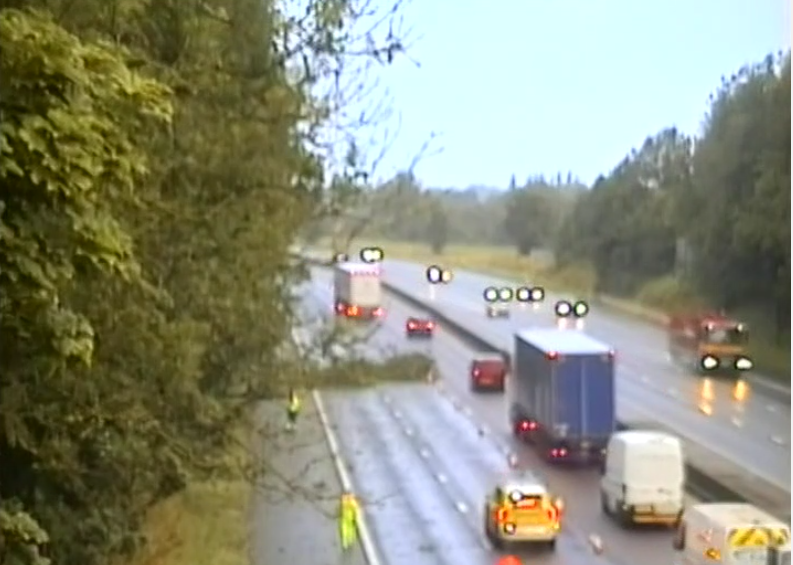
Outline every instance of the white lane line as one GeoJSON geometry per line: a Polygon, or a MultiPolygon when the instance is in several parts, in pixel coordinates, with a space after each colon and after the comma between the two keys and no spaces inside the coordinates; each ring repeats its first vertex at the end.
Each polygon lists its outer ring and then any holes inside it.
{"type": "Polygon", "coordinates": [[[396,419],[401,420],[402,418],[402,414],[399,410],[395,410],[394,412],[393,410],[393,414],[396,419]]]}
{"type": "Polygon", "coordinates": [[[414,433],[411,427],[405,427],[404,430],[405,434],[410,437],[412,437],[414,433]]]}
{"type": "Polygon", "coordinates": [[[770,438],[771,442],[775,444],[780,446],[784,446],[786,442],[785,442],[784,438],[778,435],[772,435],[770,438]]]}
{"type": "MultiPolygon", "coordinates": [[[[319,390],[313,389],[312,395],[323,431],[342,487],[345,491],[354,492],[353,485],[341,455],[337,439],[331,426],[319,390]]],[[[368,523],[367,512],[365,508],[361,512],[358,526],[362,548],[367,565],[381,565],[382,561],[375,545],[368,523]]]]}
{"type": "Polygon", "coordinates": [[[766,410],[773,413],[777,412],[777,407],[769,404],[770,405],[766,405],[766,410]]]}
{"type": "Polygon", "coordinates": [[[457,501],[455,505],[457,509],[460,513],[466,514],[468,511],[468,507],[464,502],[460,501],[457,501]]]}
{"type": "Polygon", "coordinates": [[[443,474],[442,473],[438,473],[436,476],[437,480],[442,484],[446,484],[448,482],[448,478],[443,474]]]}
{"type": "Polygon", "coordinates": [[[428,450],[424,449],[421,449],[420,452],[421,457],[426,459],[429,458],[430,454],[428,450]]]}
{"type": "Polygon", "coordinates": [[[473,416],[473,413],[470,407],[466,406],[463,409],[463,413],[467,416],[473,416]]]}
{"type": "Polygon", "coordinates": [[[678,395],[678,391],[674,388],[667,388],[666,392],[667,392],[668,395],[675,397],[678,395]]]}
{"type": "Polygon", "coordinates": [[[743,423],[742,419],[734,415],[731,419],[732,424],[737,427],[742,427],[743,423]]]}

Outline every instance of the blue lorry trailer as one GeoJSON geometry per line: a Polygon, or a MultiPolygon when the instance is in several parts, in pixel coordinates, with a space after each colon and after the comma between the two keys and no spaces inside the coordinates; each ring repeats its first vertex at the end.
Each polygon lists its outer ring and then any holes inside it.
{"type": "Polygon", "coordinates": [[[556,329],[527,329],[516,333],[512,375],[510,385],[510,418],[514,435],[536,445],[550,461],[599,462],[603,457],[608,441],[616,426],[615,407],[615,360],[612,348],[579,331],[556,329]]]}

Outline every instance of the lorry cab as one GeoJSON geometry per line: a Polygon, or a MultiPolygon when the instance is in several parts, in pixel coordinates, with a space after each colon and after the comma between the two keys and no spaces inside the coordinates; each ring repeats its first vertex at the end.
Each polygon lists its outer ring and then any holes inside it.
{"type": "Polygon", "coordinates": [[[485,534],[495,547],[500,548],[508,544],[524,543],[529,544],[542,544],[552,549],[561,530],[564,513],[564,504],[561,499],[551,494],[543,481],[531,473],[517,473],[498,482],[488,496],[484,506],[484,522],[485,534]]]}
{"type": "Polygon", "coordinates": [[[691,506],[681,514],[673,544],[674,551],[680,552],[680,565],[790,565],[790,526],[751,504],[745,503],[706,503],[691,506]]]}
{"type": "Polygon", "coordinates": [[[682,442],[679,438],[665,432],[644,430],[629,430],[614,433],[608,444],[605,461],[601,468],[601,503],[604,513],[623,524],[675,524],[683,507],[685,468],[682,442]]]}
{"type": "Polygon", "coordinates": [[[748,332],[745,324],[738,321],[719,314],[701,314],[697,315],[672,316],[669,325],[669,351],[671,356],[682,360],[690,364],[699,372],[722,372],[745,371],[753,368],[753,363],[748,352],[748,332]]]}

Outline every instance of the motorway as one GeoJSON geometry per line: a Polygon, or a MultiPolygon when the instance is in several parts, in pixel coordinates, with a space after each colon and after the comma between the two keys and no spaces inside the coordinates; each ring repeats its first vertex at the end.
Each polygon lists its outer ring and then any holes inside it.
{"type": "MultiPolygon", "coordinates": [[[[790,442],[791,426],[789,394],[774,394],[765,387],[753,386],[751,377],[742,383],[740,389],[724,381],[698,378],[670,361],[666,353],[666,338],[662,329],[594,307],[585,321],[586,332],[616,348],[618,361],[618,408],[621,418],[628,412],[644,415],[644,419],[659,423],[695,443],[706,447],[718,456],[744,468],[790,496],[791,462],[790,442]]],[[[457,270],[450,284],[433,287],[426,280],[426,266],[395,260],[387,260],[383,263],[384,281],[416,299],[431,303],[450,319],[510,351],[513,347],[513,336],[516,329],[554,323],[552,305],[558,297],[550,295],[539,309],[517,304],[513,306],[511,319],[485,320],[483,290],[489,286],[516,288],[514,282],[457,270]]]]}
{"type": "MultiPolygon", "coordinates": [[[[610,563],[614,565],[667,565],[672,561],[671,530],[624,531],[601,514],[596,470],[566,470],[547,467],[530,448],[510,438],[507,421],[503,395],[477,395],[468,390],[468,364],[476,352],[442,327],[428,342],[406,341],[404,334],[405,318],[418,312],[393,298],[387,299],[385,320],[370,340],[373,347],[394,346],[403,351],[428,351],[434,356],[443,379],[435,386],[411,384],[383,386],[358,392],[324,392],[323,399],[364,508],[384,565],[492,565],[498,556],[482,535],[482,501],[499,476],[507,473],[507,453],[517,454],[520,466],[539,472],[566,503],[565,528],[554,553],[526,551],[522,554],[533,563],[548,565],[590,565],[610,563]],[[606,549],[602,556],[594,555],[587,540],[592,535],[600,536],[606,549]]],[[[331,305],[330,278],[326,272],[314,270],[313,300],[331,305]]]]}

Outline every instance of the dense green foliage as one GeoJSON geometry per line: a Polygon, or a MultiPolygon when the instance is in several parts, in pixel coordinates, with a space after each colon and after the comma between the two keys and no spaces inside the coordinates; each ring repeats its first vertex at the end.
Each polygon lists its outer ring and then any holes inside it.
{"type": "MultiPolygon", "coordinates": [[[[261,0],[6,0],[0,3],[0,115],[1,125],[0,336],[4,349],[0,382],[0,563],[14,565],[57,563],[104,564],[140,545],[140,524],[151,505],[184,487],[187,481],[222,472],[234,424],[247,401],[268,393],[273,384],[267,377],[285,372],[283,343],[289,340],[293,318],[291,289],[301,272],[289,260],[289,248],[302,224],[316,216],[323,198],[324,157],[316,148],[316,134],[338,108],[332,78],[343,72],[352,31],[363,8],[343,0],[308,1],[296,15],[261,0]]],[[[402,47],[390,31],[382,44],[373,29],[359,58],[396,52],[402,47]]]]}
{"type": "Polygon", "coordinates": [[[669,128],[646,140],[641,148],[632,152],[610,175],[599,178],[592,189],[578,200],[558,244],[560,260],[591,259],[602,291],[620,294],[634,294],[650,281],[666,276],[668,285],[690,286],[716,306],[730,310],[750,308],[764,312],[773,322],[779,339],[790,327],[790,150],[790,54],[744,68],[723,83],[715,94],[700,139],[689,138],[669,128]]]}

